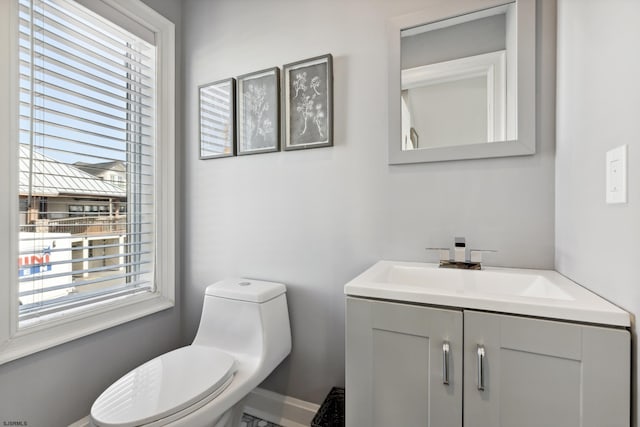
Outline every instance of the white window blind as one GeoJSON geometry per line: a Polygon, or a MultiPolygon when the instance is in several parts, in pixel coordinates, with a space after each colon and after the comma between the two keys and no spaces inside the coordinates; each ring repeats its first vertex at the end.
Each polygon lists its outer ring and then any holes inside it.
{"type": "Polygon", "coordinates": [[[43,319],[57,318],[88,308],[93,304],[144,292],[154,292],[155,202],[155,128],[156,46],[69,0],[19,0],[19,115],[19,187],[20,209],[18,274],[19,324],[21,328],[43,319]]]}

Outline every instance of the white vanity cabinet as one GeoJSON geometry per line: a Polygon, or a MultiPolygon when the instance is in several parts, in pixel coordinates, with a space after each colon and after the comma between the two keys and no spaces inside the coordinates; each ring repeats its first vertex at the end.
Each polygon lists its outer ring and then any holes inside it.
{"type": "Polygon", "coordinates": [[[519,427],[615,427],[630,426],[630,333],[625,329],[464,310],[464,427],[508,426],[519,427]],[[484,360],[478,355],[484,351],[484,360]],[[478,371],[484,372],[482,380],[478,371]]]}
{"type": "Polygon", "coordinates": [[[373,300],[348,296],[346,304],[346,427],[435,426],[496,427],[622,427],[630,425],[630,335],[627,329],[472,310],[373,300]]]}
{"type": "Polygon", "coordinates": [[[346,317],[346,427],[462,426],[462,395],[463,311],[432,308],[414,305],[347,298],[346,317]],[[449,347],[448,356],[443,348],[446,343],[449,347]]]}

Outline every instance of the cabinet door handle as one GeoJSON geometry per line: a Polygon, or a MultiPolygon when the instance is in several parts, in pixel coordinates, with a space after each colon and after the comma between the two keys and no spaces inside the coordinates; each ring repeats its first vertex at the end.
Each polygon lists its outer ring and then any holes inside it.
{"type": "Polygon", "coordinates": [[[449,385],[450,353],[450,344],[448,341],[444,341],[442,346],[443,360],[443,370],[442,374],[443,378],[443,385],[449,385]]]}
{"type": "Polygon", "coordinates": [[[485,374],[484,370],[485,348],[481,345],[477,345],[477,386],[478,390],[483,391],[485,390],[485,374]]]}

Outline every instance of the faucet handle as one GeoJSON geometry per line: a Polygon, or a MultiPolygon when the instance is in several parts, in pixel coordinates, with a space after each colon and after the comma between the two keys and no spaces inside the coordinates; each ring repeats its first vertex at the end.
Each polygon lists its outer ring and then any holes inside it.
{"type": "Polygon", "coordinates": [[[497,250],[477,249],[470,249],[469,253],[470,255],[470,259],[469,261],[473,263],[481,263],[482,261],[482,253],[494,253],[498,252],[497,250]]]}
{"type": "Polygon", "coordinates": [[[450,259],[450,249],[448,248],[438,248],[433,247],[429,248],[425,248],[425,250],[435,251],[439,251],[440,262],[441,261],[449,261],[450,259]]]}

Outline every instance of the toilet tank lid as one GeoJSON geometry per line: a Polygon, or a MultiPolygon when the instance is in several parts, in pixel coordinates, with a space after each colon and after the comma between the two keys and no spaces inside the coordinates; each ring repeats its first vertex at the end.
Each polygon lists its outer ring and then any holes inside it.
{"type": "Polygon", "coordinates": [[[228,278],[210,285],[206,289],[206,295],[257,303],[262,303],[270,300],[286,292],[286,288],[284,284],[244,278],[228,278]]]}

